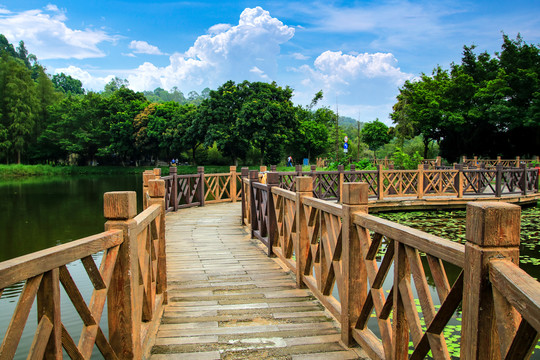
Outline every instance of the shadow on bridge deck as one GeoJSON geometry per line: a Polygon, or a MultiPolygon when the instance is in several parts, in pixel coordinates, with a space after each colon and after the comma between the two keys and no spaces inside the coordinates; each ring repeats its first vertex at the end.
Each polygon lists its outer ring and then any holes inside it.
{"type": "Polygon", "coordinates": [[[360,348],[347,350],[339,344],[340,334],[337,323],[308,290],[295,289],[295,283],[290,273],[282,269],[277,262],[265,256],[258,244],[240,224],[240,202],[185,209],[167,215],[167,263],[169,303],[165,309],[152,352],[152,360],[172,358],[179,359],[346,359],[368,358],[360,348]]]}

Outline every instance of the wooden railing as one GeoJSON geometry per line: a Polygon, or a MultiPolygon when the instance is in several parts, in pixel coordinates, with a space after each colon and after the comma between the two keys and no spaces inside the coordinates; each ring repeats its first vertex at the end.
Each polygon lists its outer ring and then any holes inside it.
{"type": "Polygon", "coordinates": [[[145,210],[137,215],[136,192],[111,192],[104,195],[105,232],[0,263],[0,296],[5,288],[21,282],[25,284],[0,348],[0,359],[11,359],[15,355],[33,303],[37,297],[38,323],[28,357],[32,359],[50,358],[62,359],[62,347],[71,359],[89,359],[96,346],[105,359],[140,359],[148,352],[161,315],[162,307],[167,301],[167,291],[165,255],[165,185],[163,180],[150,179],[148,183],[148,196],[145,210]],[[60,283],[80,318],[83,325],[77,344],[62,321],[60,283]],[[93,291],[90,299],[84,299],[70,273],[68,264],[75,261],[81,261],[93,286],[93,291]],[[106,302],[107,308],[108,339],[100,325],[106,302]],[[93,259],[102,253],[100,265],[93,259]]]}
{"type": "Polygon", "coordinates": [[[313,197],[313,177],[299,177],[295,180],[296,192],[264,184],[250,185],[257,190],[251,202],[254,231],[260,231],[265,225],[269,255],[276,255],[295,274],[298,287],[308,287],[341,324],[342,341],[349,346],[357,341],[372,359],[422,359],[429,354],[435,359],[449,359],[451,354],[443,332],[448,323],[461,321],[462,327],[457,333],[461,356],[468,359],[526,359],[537,344],[540,327],[540,283],[518,268],[520,207],[504,203],[470,203],[467,208],[467,243],[463,245],[376,217],[368,214],[369,183],[345,183],[342,192],[342,204],[332,203],[313,197]],[[446,274],[449,266],[460,268],[459,276],[452,278],[446,274]],[[434,284],[436,296],[434,300],[427,278],[434,284]],[[265,222],[259,221],[264,210],[265,222]]]}
{"type": "Polygon", "coordinates": [[[540,158],[538,155],[533,159],[521,159],[519,156],[514,159],[503,159],[499,156],[495,159],[478,159],[478,157],[468,158],[464,155],[461,160],[461,164],[468,166],[478,166],[493,167],[499,165],[506,167],[520,167],[520,165],[524,164],[530,167],[534,164],[540,164],[540,158]]]}
{"type": "Polygon", "coordinates": [[[461,198],[467,196],[490,196],[499,197],[503,195],[538,193],[538,169],[528,168],[524,165],[519,168],[505,168],[499,165],[493,168],[479,169],[467,169],[460,165],[456,165],[454,169],[438,170],[426,169],[420,164],[417,170],[383,170],[382,166],[378,166],[377,170],[344,171],[343,166],[339,166],[337,171],[316,171],[313,166],[310,171],[302,171],[302,167],[297,167],[295,172],[279,172],[279,187],[288,190],[294,190],[296,176],[308,176],[312,178],[313,184],[313,197],[329,200],[340,200],[341,196],[343,183],[358,181],[367,182],[369,186],[369,195],[379,200],[394,197],[407,197],[422,198],[432,196],[443,196],[461,198]]]}
{"type": "Polygon", "coordinates": [[[236,167],[231,165],[229,173],[204,174],[204,167],[198,167],[198,174],[177,175],[177,167],[170,167],[168,176],[160,177],[166,182],[166,193],[165,197],[167,205],[167,211],[175,211],[182,208],[197,206],[202,206],[206,203],[235,202],[241,197],[241,179],[240,174],[236,172],[236,167]]]}

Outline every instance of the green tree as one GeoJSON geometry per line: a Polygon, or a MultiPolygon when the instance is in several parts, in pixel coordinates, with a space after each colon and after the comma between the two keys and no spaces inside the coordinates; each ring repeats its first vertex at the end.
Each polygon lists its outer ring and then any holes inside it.
{"type": "Polygon", "coordinates": [[[17,163],[21,163],[21,155],[27,145],[33,130],[38,107],[35,85],[30,75],[30,71],[20,62],[4,53],[0,61],[0,113],[2,114],[0,130],[0,148],[8,163],[10,154],[16,153],[17,163]]]}
{"type": "Polygon", "coordinates": [[[76,95],[80,95],[84,94],[84,90],[82,87],[82,83],[80,80],[76,79],[71,76],[64,73],[56,74],[52,76],[52,82],[56,90],[60,91],[66,94],[70,93],[76,95]]]}
{"type": "Polygon", "coordinates": [[[361,130],[361,134],[364,142],[367,143],[370,148],[375,151],[376,150],[383,145],[389,142],[392,138],[389,132],[389,127],[377,119],[370,123],[366,123],[361,130]]]}

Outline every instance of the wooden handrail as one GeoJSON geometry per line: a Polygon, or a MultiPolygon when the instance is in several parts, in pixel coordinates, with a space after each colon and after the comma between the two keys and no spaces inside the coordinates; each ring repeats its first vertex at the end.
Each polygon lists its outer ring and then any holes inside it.
{"type": "Polygon", "coordinates": [[[121,244],[123,240],[121,231],[117,230],[111,230],[67,243],[1,262],[0,265],[0,289],[10,286],[16,283],[33,277],[43,273],[104,250],[121,244]]]}
{"type": "MultiPolygon", "coordinates": [[[[451,357],[442,331],[462,305],[461,355],[472,359],[497,358],[527,358],[537,342],[540,325],[540,283],[520,269],[517,263],[519,251],[519,206],[499,202],[469,203],[467,210],[467,243],[464,245],[367,214],[369,183],[344,183],[341,205],[314,198],[312,177],[296,177],[296,193],[283,189],[273,188],[271,192],[276,211],[268,214],[267,224],[275,219],[277,230],[272,252],[296,275],[298,288],[308,287],[341,324],[343,342],[351,345],[355,340],[374,359],[395,358],[424,358],[430,350],[434,359],[446,359],[451,357]],[[427,279],[427,266],[441,306],[435,306],[427,279]],[[456,279],[450,279],[446,273],[447,264],[463,269],[456,279]],[[379,335],[375,335],[367,325],[374,311],[379,335]],[[331,295],[334,285],[339,291],[339,299],[331,295]],[[409,353],[409,338],[412,338],[414,352],[409,353]],[[384,287],[390,281],[390,289],[384,287]]],[[[252,184],[252,188],[264,190],[264,186],[252,184]]],[[[428,172],[442,174],[441,170],[424,170],[428,172]]]]}
{"type": "Polygon", "coordinates": [[[0,359],[11,359],[15,354],[33,302],[37,298],[38,324],[28,358],[61,358],[63,347],[70,358],[89,358],[96,346],[105,358],[116,359],[141,359],[149,353],[152,337],[159,323],[163,304],[167,301],[165,245],[165,181],[157,179],[159,172],[143,173],[143,187],[146,210],[136,215],[136,192],[113,192],[104,194],[104,211],[107,221],[104,232],[13,259],[0,263],[0,295],[4,288],[21,281],[26,281],[10,323],[0,346],[0,359]],[[60,283],[65,290],[74,308],[81,318],[83,325],[78,344],[61,322],[60,283]],[[66,265],[80,259],[93,286],[93,291],[89,300],[82,296],[66,265]],[[109,335],[108,339],[101,327],[101,316],[107,313],[109,335]],[[103,251],[100,267],[96,265],[92,255],[103,251]],[[108,312],[103,308],[107,302],[108,312]]]}

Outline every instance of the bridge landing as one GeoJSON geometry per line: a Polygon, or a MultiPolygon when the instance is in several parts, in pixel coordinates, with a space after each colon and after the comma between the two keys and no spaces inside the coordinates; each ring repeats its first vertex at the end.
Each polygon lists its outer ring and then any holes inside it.
{"type": "Polygon", "coordinates": [[[337,324],[331,316],[308,290],[296,289],[292,276],[264,254],[258,244],[240,224],[240,203],[229,203],[181,210],[167,215],[167,266],[169,303],[166,307],[157,335],[151,359],[158,360],[171,358],[178,359],[348,359],[368,358],[361,349],[346,350],[339,344],[340,334],[337,324]]]}

